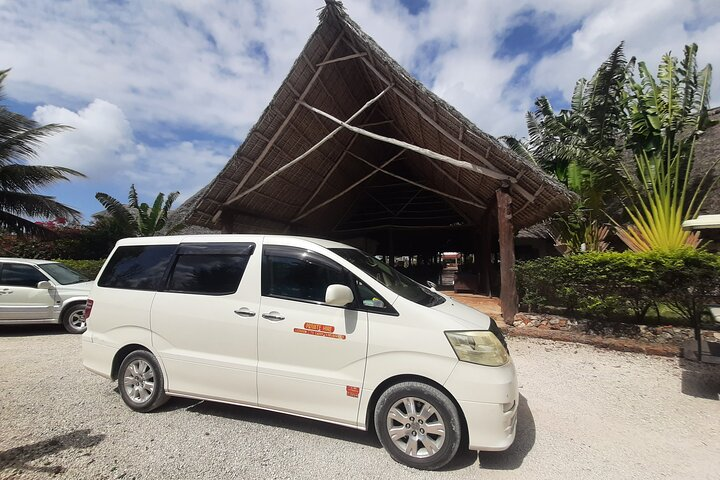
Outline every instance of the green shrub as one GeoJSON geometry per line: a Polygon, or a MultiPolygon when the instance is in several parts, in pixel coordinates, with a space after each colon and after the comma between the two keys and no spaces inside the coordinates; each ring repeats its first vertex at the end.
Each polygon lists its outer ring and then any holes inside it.
{"type": "Polygon", "coordinates": [[[644,322],[648,309],[659,304],[666,304],[684,320],[691,321],[702,307],[702,303],[720,294],[720,256],[693,249],[679,249],[667,252],[654,251],[645,253],[625,252],[594,252],[563,257],[547,257],[517,264],[516,269],[520,299],[530,308],[553,306],[566,308],[570,314],[578,312],[591,316],[611,317],[632,314],[637,323],[644,322]]]}
{"type": "Polygon", "coordinates": [[[92,279],[95,279],[105,261],[104,259],[96,260],[81,260],[59,259],[54,260],[87,276],[92,279]]]}

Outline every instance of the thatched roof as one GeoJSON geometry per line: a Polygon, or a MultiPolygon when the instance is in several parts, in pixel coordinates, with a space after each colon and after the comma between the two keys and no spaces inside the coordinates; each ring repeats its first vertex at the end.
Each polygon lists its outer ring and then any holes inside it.
{"type": "MultiPolygon", "coordinates": [[[[697,176],[701,176],[715,165],[713,175],[720,175],[720,132],[720,107],[709,110],[709,116],[711,120],[718,121],[719,123],[707,129],[699,138],[696,144],[696,153],[694,169],[697,176]]],[[[720,214],[720,182],[717,182],[710,192],[701,210],[702,214],[720,214]]]]}
{"type": "MultiPolygon", "coordinates": [[[[217,229],[221,224],[235,232],[295,232],[331,235],[355,224],[392,225],[414,213],[419,226],[425,222],[434,227],[491,226],[496,191],[503,184],[511,184],[515,228],[530,226],[567,207],[573,194],[534,165],[517,156],[412,77],[347,15],[340,2],[327,0],[318,25],[267,108],[220,174],[184,209],[190,212],[185,223],[217,229]],[[310,154],[251,192],[246,192],[313,147],[339,125],[306,107],[315,107],[345,121],[389,86],[393,87],[349,124],[460,160],[464,168],[397,147],[356,133],[344,128],[310,154]],[[385,191],[377,202],[389,212],[383,217],[364,218],[368,198],[374,198],[370,187],[385,191]],[[421,195],[392,187],[400,176],[425,193],[421,195]],[[376,168],[398,154],[380,173],[376,168]]],[[[484,80],[478,77],[478,89],[484,80]]]]}

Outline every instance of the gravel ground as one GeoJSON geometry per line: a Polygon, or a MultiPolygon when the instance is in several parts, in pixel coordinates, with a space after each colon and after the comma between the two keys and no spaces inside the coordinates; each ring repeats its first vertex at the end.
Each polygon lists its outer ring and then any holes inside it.
{"type": "Polygon", "coordinates": [[[83,369],[80,359],[80,337],[62,333],[56,326],[36,327],[1,327],[0,332],[0,478],[123,478],[127,479],[194,478],[398,478],[423,477],[443,479],[456,478],[603,479],[720,478],[720,367],[697,367],[680,360],[601,350],[592,347],[526,338],[509,338],[510,347],[518,368],[522,395],[517,440],[509,451],[461,455],[441,472],[419,472],[394,463],[371,434],[293,417],[216,403],[174,399],[156,413],[137,414],[125,407],[111,382],[83,369]]]}

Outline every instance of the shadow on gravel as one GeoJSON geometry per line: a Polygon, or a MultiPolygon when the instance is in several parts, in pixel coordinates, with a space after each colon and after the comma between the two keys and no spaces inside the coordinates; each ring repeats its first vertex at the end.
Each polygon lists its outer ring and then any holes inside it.
{"type": "Polygon", "coordinates": [[[330,424],[320,421],[246,407],[211,402],[174,399],[170,403],[183,402],[187,407],[175,407],[168,405],[171,409],[184,408],[188,411],[204,415],[209,415],[250,422],[301,432],[352,442],[372,447],[383,448],[374,434],[337,425],[330,424]]]}
{"type": "Polygon", "coordinates": [[[70,335],[60,324],[35,324],[33,325],[4,325],[0,327],[0,337],[25,337],[36,336],[59,335],[63,334],[70,335]]]}
{"type": "Polygon", "coordinates": [[[60,465],[53,465],[45,461],[43,466],[30,465],[30,463],[45,457],[70,448],[88,448],[96,446],[105,438],[105,434],[95,435],[90,435],[91,429],[78,430],[35,443],[21,446],[0,452],[0,473],[4,470],[21,470],[51,474],[62,474],[66,469],[60,465]]]}
{"type": "Polygon", "coordinates": [[[526,399],[523,395],[520,395],[519,401],[518,412],[517,429],[515,441],[508,450],[500,452],[479,452],[478,456],[480,468],[490,470],[514,470],[520,467],[528,453],[532,450],[536,439],[536,428],[534,418],[526,399]]]}
{"type": "Polygon", "coordinates": [[[679,358],[679,365],[682,370],[682,379],[681,390],[683,394],[705,399],[720,400],[720,365],[713,365],[703,364],[682,358],[679,358]]]}

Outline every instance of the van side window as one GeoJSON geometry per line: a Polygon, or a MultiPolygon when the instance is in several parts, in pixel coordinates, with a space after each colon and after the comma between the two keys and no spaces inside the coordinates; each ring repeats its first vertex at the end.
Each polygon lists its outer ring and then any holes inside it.
{"type": "Polygon", "coordinates": [[[98,286],[102,287],[141,290],[157,290],[161,285],[167,268],[177,247],[173,245],[148,245],[146,246],[124,246],[117,249],[107,265],[98,281],[98,286]]]}
{"type": "Polygon", "coordinates": [[[366,311],[394,315],[398,315],[397,311],[389,304],[386,301],[381,295],[358,278],[356,276],[355,279],[356,289],[358,293],[359,299],[358,298],[359,309],[366,311]]]}
{"type": "Polygon", "coordinates": [[[38,282],[48,280],[48,278],[32,266],[24,264],[5,263],[2,267],[2,271],[0,275],[0,284],[8,286],[31,287],[36,288],[38,282]]]}
{"type": "Polygon", "coordinates": [[[245,255],[227,255],[197,254],[195,255],[179,255],[168,284],[167,291],[183,293],[215,295],[225,295],[235,293],[239,285],[248,262],[249,256],[245,255]]]}
{"type": "Polygon", "coordinates": [[[265,246],[263,250],[262,269],[262,295],[299,300],[324,303],[326,290],[329,285],[334,284],[348,285],[348,273],[338,264],[324,256],[312,251],[296,247],[276,246],[265,246]]]}

